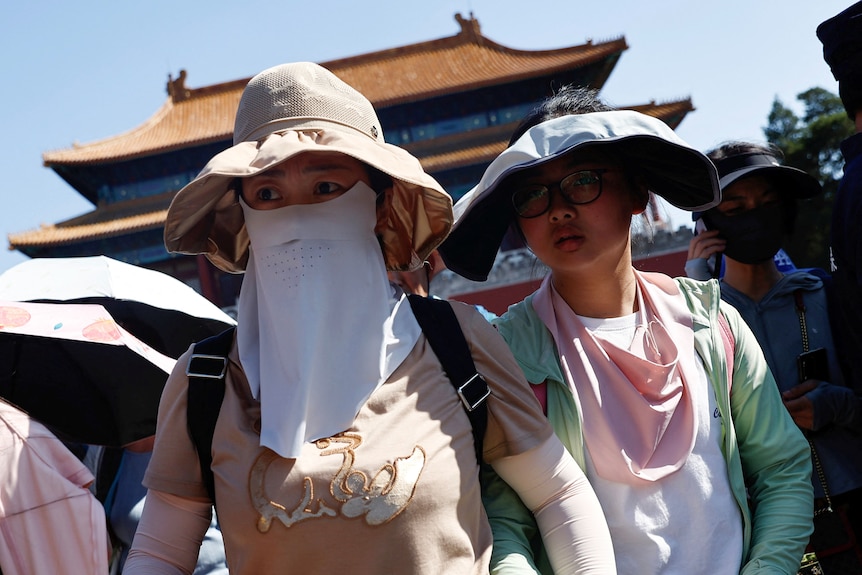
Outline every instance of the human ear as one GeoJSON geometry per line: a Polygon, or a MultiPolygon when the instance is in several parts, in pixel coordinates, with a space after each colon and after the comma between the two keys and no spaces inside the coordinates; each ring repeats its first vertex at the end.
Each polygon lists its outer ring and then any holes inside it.
{"type": "Polygon", "coordinates": [[[632,199],[633,205],[632,214],[637,215],[642,214],[646,209],[650,201],[650,192],[645,182],[639,180],[635,185],[632,191],[632,199]]]}

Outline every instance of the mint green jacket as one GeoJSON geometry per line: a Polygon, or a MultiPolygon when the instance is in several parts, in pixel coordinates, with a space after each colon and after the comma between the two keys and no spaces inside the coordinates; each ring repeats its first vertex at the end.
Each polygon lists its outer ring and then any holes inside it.
{"type": "MultiPolygon", "coordinates": [[[[732,489],[744,521],[743,559],[740,574],[795,574],[812,529],[813,504],[810,451],[806,440],[787,413],[757,341],[735,309],[720,300],[718,283],[678,278],[677,282],[692,313],[696,351],[705,365],[721,415],[723,452],[732,489]],[[734,338],[732,389],[728,390],[726,350],[718,323],[719,312],[724,314],[734,338]]],[[[530,296],[493,322],[510,346],[528,381],[535,383],[547,381],[547,415],[557,435],[584,470],[584,448],[580,417],[573,397],[563,377],[555,341],[534,310],[530,296]]],[[[551,573],[532,517],[514,493],[487,468],[483,477],[485,484],[484,502],[494,533],[494,547],[491,565],[493,574],[551,573]]],[[[693,566],[693,573],[704,566],[693,566]]]]}

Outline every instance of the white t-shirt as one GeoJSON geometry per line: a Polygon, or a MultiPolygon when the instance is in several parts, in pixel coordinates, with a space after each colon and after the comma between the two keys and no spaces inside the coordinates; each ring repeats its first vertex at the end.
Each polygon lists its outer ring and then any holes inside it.
{"type": "MultiPolygon", "coordinates": [[[[686,384],[692,395],[697,432],[693,451],[681,469],[655,483],[644,481],[638,486],[607,481],[598,475],[587,450],[585,454],[588,477],[603,507],[613,539],[618,573],[622,575],[636,574],[687,575],[698,573],[737,575],[742,561],[743,520],[730,486],[726,462],[721,451],[721,422],[716,400],[702,361],[697,357],[698,380],[686,384]]],[[[629,345],[634,335],[637,313],[621,318],[598,319],[579,316],[585,327],[598,337],[622,346],[629,345]]]]}

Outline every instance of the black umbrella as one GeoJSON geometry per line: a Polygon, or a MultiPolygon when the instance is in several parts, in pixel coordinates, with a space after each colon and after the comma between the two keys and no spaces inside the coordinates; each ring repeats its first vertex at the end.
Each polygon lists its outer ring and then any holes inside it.
{"type": "Polygon", "coordinates": [[[49,427],[64,440],[81,443],[121,446],[154,434],[159,400],[167,377],[176,361],[160,354],[117,325],[105,309],[96,305],[43,304],[0,301],[0,395],[49,427]]]}

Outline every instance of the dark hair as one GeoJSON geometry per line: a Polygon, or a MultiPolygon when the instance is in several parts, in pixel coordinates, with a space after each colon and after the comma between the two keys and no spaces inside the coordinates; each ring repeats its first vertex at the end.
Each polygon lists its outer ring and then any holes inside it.
{"type": "MultiPolygon", "coordinates": [[[[706,155],[715,163],[730,157],[746,154],[762,154],[772,156],[782,164],[784,153],[780,148],[771,143],[757,143],[741,141],[729,141],[707,152],[706,155]]],[[[796,200],[784,197],[783,205],[784,217],[784,232],[788,235],[792,234],[794,229],[797,211],[796,200]]],[[[717,205],[710,210],[718,210],[717,205]]]]}
{"type": "Polygon", "coordinates": [[[771,143],[757,143],[741,141],[728,141],[709,151],[706,154],[714,163],[733,156],[752,153],[768,155],[773,157],[780,162],[784,160],[784,155],[781,149],[771,143]]]}
{"type": "Polygon", "coordinates": [[[379,195],[383,190],[393,187],[393,182],[392,177],[380,170],[368,164],[364,164],[367,174],[368,172],[370,187],[379,195]]]}
{"type": "Polygon", "coordinates": [[[564,85],[535,108],[528,113],[521,121],[512,135],[509,142],[510,146],[532,127],[549,120],[563,116],[599,112],[613,111],[615,109],[602,101],[598,96],[598,90],[592,88],[578,87],[571,85],[564,85]]]}

